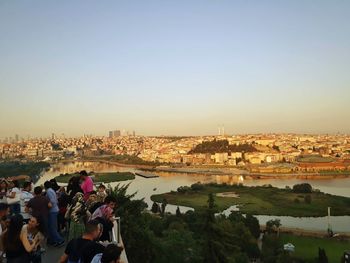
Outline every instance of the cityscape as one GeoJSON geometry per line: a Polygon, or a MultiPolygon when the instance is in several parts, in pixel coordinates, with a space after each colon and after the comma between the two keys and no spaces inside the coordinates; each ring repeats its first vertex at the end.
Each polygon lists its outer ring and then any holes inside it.
{"type": "Polygon", "coordinates": [[[118,0],[34,1],[12,0],[0,2],[0,263],[297,263],[350,263],[350,3],[344,0],[292,1],[261,0],[243,1],[180,0],[176,1],[145,0],[123,1],[118,0]]]}
{"type": "Polygon", "coordinates": [[[6,160],[16,159],[37,160],[60,160],[89,157],[97,157],[112,155],[125,155],[137,157],[146,163],[165,164],[175,166],[200,166],[239,167],[262,173],[290,173],[300,171],[344,171],[350,169],[350,135],[340,134],[334,135],[266,134],[229,135],[221,134],[210,136],[177,137],[155,136],[143,136],[137,135],[133,132],[115,130],[108,132],[108,136],[98,136],[86,135],[75,138],[68,138],[63,135],[58,137],[53,133],[50,138],[35,138],[27,140],[19,140],[17,134],[12,141],[5,139],[0,143],[0,158],[6,160]],[[196,149],[204,142],[227,142],[226,148],[214,145],[210,148],[196,149]]]}

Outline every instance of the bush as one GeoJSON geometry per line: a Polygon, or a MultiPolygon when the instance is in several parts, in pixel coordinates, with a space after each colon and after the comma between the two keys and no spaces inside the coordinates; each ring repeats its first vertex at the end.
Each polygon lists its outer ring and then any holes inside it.
{"type": "Polygon", "coordinates": [[[312,193],[312,186],[310,184],[306,183],[301,183],[303,184],[297,184],[293,186],[293,192],[296,193],[312,193]]]}
{"type": "Polygon", "coordinates": [[[190,191],[192,189],[190,187],[186,186],[182,186],[178,188],[177,187],[177,192],[181,193],[185,193],[190,191]]]}
{"type": "Polygon", "coordinates": [[[298,198],[295,198],[294,201],[294,203],[300,203],[300,202],[298,198]]]}
{"type": "Polygon", "coordinates": [[[199,183],[195,183],[191,185],[191,189],[194,191],[199,191],[204,189],[204,186],[202,184],[198,182],[199,183]]]}

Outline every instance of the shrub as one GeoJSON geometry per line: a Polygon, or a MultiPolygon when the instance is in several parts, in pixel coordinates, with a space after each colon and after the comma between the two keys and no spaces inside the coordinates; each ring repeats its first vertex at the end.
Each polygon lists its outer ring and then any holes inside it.
{"type": "Polygon", "coordinates": [[[199,191],[205,188],[204,187],[201,183],[197,182],[199,183],[195,183],[191,185],[191,189],[194,191],[199,191]]]}
{"type": "Polygon", "coordinates": [[[298,193],[312,193],[312,186],[310,184],[306,183],[301,183],[303,184],[297,184],[293,186],[293,192],[298,193]]]}
{"type": "Polygon", "coordinates": [[[182,186],[178,188],[177,187],[177,192],[181,193],[185,193],[190,191],[192,189],[190,187],[186,186],[182,186]]]}

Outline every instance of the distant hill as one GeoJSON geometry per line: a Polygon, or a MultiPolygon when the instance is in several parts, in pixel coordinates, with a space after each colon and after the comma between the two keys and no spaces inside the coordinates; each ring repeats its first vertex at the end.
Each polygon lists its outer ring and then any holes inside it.
{"type": "Polygon", "coordinates": [[[216,140],[216,139],[212,141],[206,141],[201,143],[196,146],[190,151],[189,150],[189,154],[202,153],[208,153],[215,154],[213,153],[232,152],[255,152],[259,151],[252,145],[250,144],[230,145],[228,141],[229,140],[216,140]]]}

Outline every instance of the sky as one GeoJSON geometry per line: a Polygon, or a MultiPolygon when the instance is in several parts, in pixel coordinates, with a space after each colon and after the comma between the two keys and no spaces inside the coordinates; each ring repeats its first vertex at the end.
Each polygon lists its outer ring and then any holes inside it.
{"type": "Polygon", "coordinates": [[[350,1],[310,1],[300,0],[286,1],[178,0],[102,1],[76,0],[49,1],[45,0],[27,1],[0,1],[0,137],[19,135],[24,136],[48,136],[53,133],[77,136],[84,134],[107,135],[109,130],[119,129],[132,130],[141,135],[197,135],[216,134],[218,125],[224,125],[228,134],[280,132],[311,133],[350,133],[350,9],[350,1]]]}

